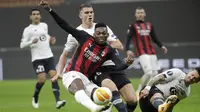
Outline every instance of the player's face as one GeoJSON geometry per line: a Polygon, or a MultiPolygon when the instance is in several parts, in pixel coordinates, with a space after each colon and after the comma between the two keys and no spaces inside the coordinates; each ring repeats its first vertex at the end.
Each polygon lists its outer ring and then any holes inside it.
{"type": "Polygon", "coordinates": [[[109,35],[107,31],[107,28],[105,27],[99,27],[95,29],[94,37],[96,42],[99,44],[105,44],[109,35]]]}
{"type": "Polygon", "coordinates": [[[186,75],[186,79],[185,79],[187,83],[191,84],[199,82],[199,79],[200,77],[197,71],[196,70],[192,70],[194,71],[189,72],[187,76],[186,75]]]}
{"type": "Polygon", "coordinates": [[[139,9],[141,10],[136,9],[135,15],[137,20],[144,20],[145,14],[146,16],[144,9],[139,9]]]}
{"type": "Polygon", "coordinates": [[[80,15],[79,15],[82,21],[83,22],[88,25],[93,24],[94,16],[94,12],[92,7],[87,7],[83,8],[80,12],[80,15]]]}
{"type": "Polygon", "coordinates": [[[38,24],[40,22],[41,18],[40,12],[38,11],[32,11],[31,16],[30,14],[30,18],[33,24],[38,24]]]}

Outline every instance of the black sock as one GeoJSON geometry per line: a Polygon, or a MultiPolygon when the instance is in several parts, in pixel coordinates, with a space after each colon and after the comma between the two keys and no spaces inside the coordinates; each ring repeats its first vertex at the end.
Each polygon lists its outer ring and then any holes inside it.
{"type": "Polygon", "coordinates": [[[127,112],[126,107],[124,103],[120,97],[120,93],[117,91],[113,91],[112,94],[113,95],[112,99],[112,103],[118,111],[119,112],[127,112]]]}
{"type": "Polygon", "coordinates": [[[60,97],[59,99],[60,95],[60,89],[57,81],[53,82],[52,83],[52,89],[57,103],[57,101],[60,101],[60,97]]]}
{"type": "Polygon", "coordinates": [[[33,96],[35,99],[36,104],[38,101],[38,96],[42,87],[43,87],[44,83],[39,83],[37,82],[35,87],[35,91],[33,96]]]}
{"type": "Polygon", "coordinates": [[[164,99],[162,98],[158,98],[160,97],[156,98],[155,98],[152,103],[153,107],[154,106],[157,110],[159,106],[160,105],[164,103],[164,99]]]}
{"type": "Polygon", "coordinates": [[[130,104],[127,103],[126,106],[128,112],[132,112],[136,109],[137,105],[137,101],[136,103],[130,104]]]}

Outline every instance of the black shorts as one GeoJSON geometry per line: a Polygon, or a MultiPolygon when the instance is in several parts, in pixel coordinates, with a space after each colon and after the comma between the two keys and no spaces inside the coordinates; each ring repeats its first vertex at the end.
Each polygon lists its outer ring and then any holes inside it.
{"type": "Polygon", "coordinates": [[[52,57],[50,58],[38,60],[33,61],[32,64],[34,69],[36,73],[36,74],[43,73],[47,73],[51,70],[55,70],[55,68],[54,57],[52,57]]]}
{"type": "Polygon", "coordinates": [[[108,78],[112,80],[116,85],[119,90],[124,86],[127,84],[131,83],[131,82],[127,76],[124,71],[110,71],[104,72],[108,69],[109,69],[110,66],[104,66],[102,67],[98,70],[97,71],[94,75],[94,77],[92,81],[99,86],[101,86],[101,82],[105,79],[108,78]]]}
{"type": "Polygon", "coordinates": [[[156,93],[161,93],[162,94],[164,93],[160,91],[157,87],[153,86],[149,92],[149,95],[147,97],[143,98],[142,98],[139,100],[140,108],[142,112],[157,112],[159,111],[155,108],[153,106],[150,102],[151,97],[156,93]]]}

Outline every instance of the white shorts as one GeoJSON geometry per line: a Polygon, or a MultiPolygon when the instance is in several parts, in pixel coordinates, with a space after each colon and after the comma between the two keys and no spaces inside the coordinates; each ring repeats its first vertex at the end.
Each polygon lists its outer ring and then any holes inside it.
{"type": "Polygon", "coordinates": [[[140,55],[139,58],[140,63],[144,73],[146,73],[150,71],[156,71],[160,69],[160,67],[158,63],[157,57],[158,56],[154,55],[142,54],[144,55],[140,55]]]}
{"type": "Polygon", "coordinates": [[[86,94],[90,97],[91,95],[91,93],[94,88],[98,88],[99,87],[90,81],[89,80],[86,76],[79,72],[75,71],[70,71],[64,74],[63,75],[62,81],[65,88],[68,90],[68,89],[72,82],[76,79],[81,79],[84,85],[86,94]]]}

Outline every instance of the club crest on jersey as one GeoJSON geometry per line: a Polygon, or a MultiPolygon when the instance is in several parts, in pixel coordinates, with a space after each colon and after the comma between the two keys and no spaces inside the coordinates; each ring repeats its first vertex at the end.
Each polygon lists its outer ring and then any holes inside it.
{"type": "Polygon", "coordinates": [[[86,58],[92,61],[92,62],[96,62],[101,60],[101,58],[97,55],[93,53],[90,49],[89,50],[87,46],[84,50],[84,54],[85,58],[86,58]]]}

